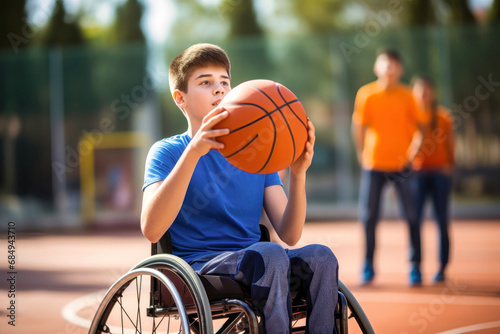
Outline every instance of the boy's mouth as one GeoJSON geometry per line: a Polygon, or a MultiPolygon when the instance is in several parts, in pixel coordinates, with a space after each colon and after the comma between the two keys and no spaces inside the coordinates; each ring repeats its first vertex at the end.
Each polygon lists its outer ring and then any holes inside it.
{"type": "Polygon", "coordinates": [[[213,103],[211,104],[215,107],[217,107],[220,103],[222,100],[223,99],[219,99],[213,103]]]}

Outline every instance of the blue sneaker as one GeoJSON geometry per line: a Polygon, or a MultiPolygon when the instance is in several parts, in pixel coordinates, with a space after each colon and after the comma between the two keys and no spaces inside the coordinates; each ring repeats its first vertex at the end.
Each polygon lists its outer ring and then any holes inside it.
{"type": "Polygon", "coordinates": [[[412,268],[409,279],[410,286],[421,286],[422,284],[422,278],[420,270],[417,268],[412,268]]]}
{"type": "Polygon", "coordinates": [[[440,270],[435,276],[433,280],[433,283],[444,283],[446,279],[445,276],[444,271],[440,270]]]}
{"type": "Polygon", "coordinates": [[[370,261],[366,261],[363,269],[361,283],[363,284],[361,285],[366,285],[372,282],[375,275],[372,262],[370,261]]]}

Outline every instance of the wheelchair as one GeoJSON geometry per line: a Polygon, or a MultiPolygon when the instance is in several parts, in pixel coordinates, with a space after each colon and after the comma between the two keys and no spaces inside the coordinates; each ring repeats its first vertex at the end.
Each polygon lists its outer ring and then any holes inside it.
{"type": "MultiPolygon", "coordinates": [[[[262,314],[251,304],[249,289],[228,276],[199,275],[182,259],[173,255],[170,235],[167,231],[160,241],[151,246],[152,256],[140,262],[113,284],[106,293],[95,314],[88,334],[113,333],[189,333],[212,334],[247,333],[252,334],[265,333],[262,314]]],[[[336,329],[338,334],[348,334],[349,328],[369,334],[375,333],[363,310],[349,289],[339,280],[338,302],[335,311],[336,329]]],[[[298,291],[292,291],[292,333],[305,333],[305,325],[307,310],[305,299],[298,291]]],[[[261,241],[270,241],[269,233],[266,227],[261,225],[261,241]]]]}

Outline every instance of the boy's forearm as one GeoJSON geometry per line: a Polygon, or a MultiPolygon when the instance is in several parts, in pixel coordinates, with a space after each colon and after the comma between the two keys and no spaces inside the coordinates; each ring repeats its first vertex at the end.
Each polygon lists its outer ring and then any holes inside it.
{"type": "Polygon", "coordinates": [[[301,236],[303,227],[305,221],[307,206],[307,201],[305,185],[306,185],[306,174],[304,171],[303,173],[293,174],[290,175],[290,183],[288,201],[282,218],[281,231],[280,236],[283,241],[292,246],[298,242],[301,236]]]}
{"type": "Polygon", "coordinates": [[[144,235],[152,242],[157,242],[169,228],[177,216],[182,206],[189,183],[199,158],[187,149],[177,163],[172,171],[159,187],[147,199],[145,198],[141,215],[141,227],[144,235]]]}
{"type": "Polygon", "coordinates": [[[358,161],[361,165],[362,160],[361,159],[362,152],[363,150],[365,130],[364,127],[354,122],[353,122],[351,126],[351,133],[355,147],[358,160],[358,161]]]}

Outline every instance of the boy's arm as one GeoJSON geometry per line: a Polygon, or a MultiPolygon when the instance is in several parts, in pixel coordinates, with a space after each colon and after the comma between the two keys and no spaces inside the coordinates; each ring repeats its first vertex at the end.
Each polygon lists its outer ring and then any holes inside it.
{"type": "Polygon", "coordinates": [[[314,154],[314,150],[315,134],[314,127],[310,121],[308,121],[308,133],[309,137],[303,154],[291,165],[290,174],[289,199],[281,186],[270,186],[265,189],[264,202],[265,209],[268,216],[280,239],[289,245],[293,246],[299,241],[305,221],[307,204],[306,192],[305,188],[306,182],[306,172],[310,165],[314,154]]]}
{"type": "Polygon", "coordinates": [[[366,89],[363,87],[358,90],[354,103],[354,111],[352,116],[351,133],[355,148],[357,156],[358,163],[362,166],[362,154],[364,147],[366,133],[367,127],[365,124],[367,115],[366,110],[366,89]]]}
{"type": "Polygon", "coordinates": [[[227,117],[228,113],[221,107],[213,110],[204,118],[201,126],[191,141],[170,173],[164,181],[152,184],[144,190],[141,215],[141,228],[142,232],[147,239],[154,243],[159,240],[171,225],[177,216],[181,208],[190,181],[198,160],[212,149],[218,149],[223,148],[223,144],[215,140],[216,137],[227,134],[230,130],[224,129],[212,130],[212,127],[223,119],[227,117]]]}
{"type": "Polygon", "coordinates": [[[358,161],[361,166],[362,164],[362,154],[364,146],[366,130],[366,126],[361,125],[357,123],[357,122],[353,120],[352,122],[351,129],[351,133],[355,147],[358,161]]]}

